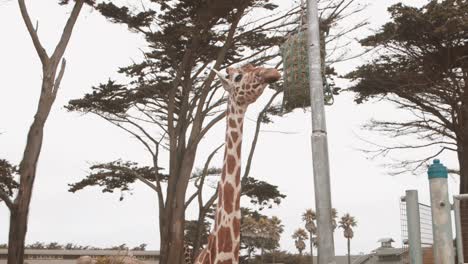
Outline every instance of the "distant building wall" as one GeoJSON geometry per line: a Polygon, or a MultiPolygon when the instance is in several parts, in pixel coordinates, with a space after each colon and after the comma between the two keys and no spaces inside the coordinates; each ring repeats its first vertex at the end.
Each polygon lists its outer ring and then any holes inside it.
{"type": "MultiPolygon", "coordinates": [[[[52,250],[42,249],[38,250],[30,249],[25,249],[25,263],[32,264],[75,264],[77,259],[82,256],[90,256],[94,258],[107,256],[130,255],[147,264],[159,264],[159,251],[130,251],[108,250],[52,250]]],[[[7,249],[0,249],[0,264],[7,264],[7,249]]]]}

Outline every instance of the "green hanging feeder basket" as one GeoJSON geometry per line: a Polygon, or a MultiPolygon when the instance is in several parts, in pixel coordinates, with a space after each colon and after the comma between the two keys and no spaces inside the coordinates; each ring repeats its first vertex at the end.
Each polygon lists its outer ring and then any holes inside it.
{"type": "MultiPolygon", "coordinates": [[[[307,35],[306,31],[301,31],[289,37],[280,47],[280,51],[283,61],[283,76],[284,84],[283,111],[289,112],[297,108],[302,108],[309,107],[311,104],[310,100],[309,75],[309,68],[307,48],[307,35]]],[[[333,94],[325,78],[323,78],[324,84],[324,100],[326,105],[331,105],[333,102],[333,94]]],[[[321,43],[322,54],[324,54],[324,43],[321,43]]]]}

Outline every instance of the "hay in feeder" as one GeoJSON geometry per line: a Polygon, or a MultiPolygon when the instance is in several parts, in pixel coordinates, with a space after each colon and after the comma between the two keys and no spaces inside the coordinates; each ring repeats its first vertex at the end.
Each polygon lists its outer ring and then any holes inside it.
{"type": "Polygon", "coordinates": [[[286,112],[292,111],[296,108],[302,108],[310,106],[309,75],[309,70],[307,48],[307,36],[306,32],[302,31],[289,37],[280,48],[283,61],[284,87],[283,110],[286,112]]]}
{"type": "MultiPolygon", "coordinates": [[[[289,112],[297,108],[304,108],[310,106],[309,69],[307,46],[307,31],[300,31],[287,39],[280,48],[281,54],[283,61],[283,70],[284,78],[283,88],[284,86],[283,109],[284,112],[289,112]]],[[[329,105],[333,104],[333,95],[330,87],[327,82],[325,74],[325,62],[324,58],[325,54],[325,37],[322,31],[321,40],[321,52],[322,58],[321,63],[324,88],[324,101],[325,105],[329,105]]]]}

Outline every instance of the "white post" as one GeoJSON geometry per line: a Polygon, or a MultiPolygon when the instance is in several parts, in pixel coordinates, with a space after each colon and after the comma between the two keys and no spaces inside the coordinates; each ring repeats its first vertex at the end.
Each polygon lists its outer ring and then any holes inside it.
{"type": "Polygon", "coordinates": [[[321,65],[319,20],[317,0],[307,0],[307,12],[308,20],[307,35],[309,72],[312,122],[312,147],[314,182],[315,198],[317,216],[318,264],[335,264],[335,256],[333,236],[331,196],[327,132],[324,105],[323,86],[321,65]]]}
{"type": "Polygon", "coordinates": [[[409,250],[410,256],[410,264],[423,264],[423,254],[421,244],[421,236],[420,215],[418,198],[418,194],[417,190],[407,190],[405,198],[407,215],[408,229],[409,250]]]}
{"type": "Polygon", "coordinates": [[[448,175],[446,167],[442,165],[438,159],[436,159],[433,164],[429,167],[428,174],[430,185],[431,206],[432,214],[434,244],[433,247],[435,264],[454,264],[454,255],[451,219],[451,206],[449,200],[447,179],[448,175]]]}

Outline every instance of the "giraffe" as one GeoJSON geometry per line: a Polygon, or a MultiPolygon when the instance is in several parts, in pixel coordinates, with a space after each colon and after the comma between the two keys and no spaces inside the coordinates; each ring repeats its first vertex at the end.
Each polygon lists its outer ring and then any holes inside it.
{"type": "Polygon", "coordinates": [[[259,67],[249,64],[238,68],[234,68],[230,67],[226,69],[228,75],[225,77],[217,71],[213,70],[218,76],[224,88],[229,93],[226,116],[226,136],[224,160],[222,174],[221,178],[218,185],[218,200],[215,218],[214,228],[208,239],[208,245],[203,249],[195,260],[193,264],[239,264],[240,236],[240,221],[241,217],[240,206],[241,181],[240,177],[241,167],[241,150],[244,116],[248,106],[256,101],[268,84],[275,82],[280,79],[281,75],[276,69],[259,67]]]}

